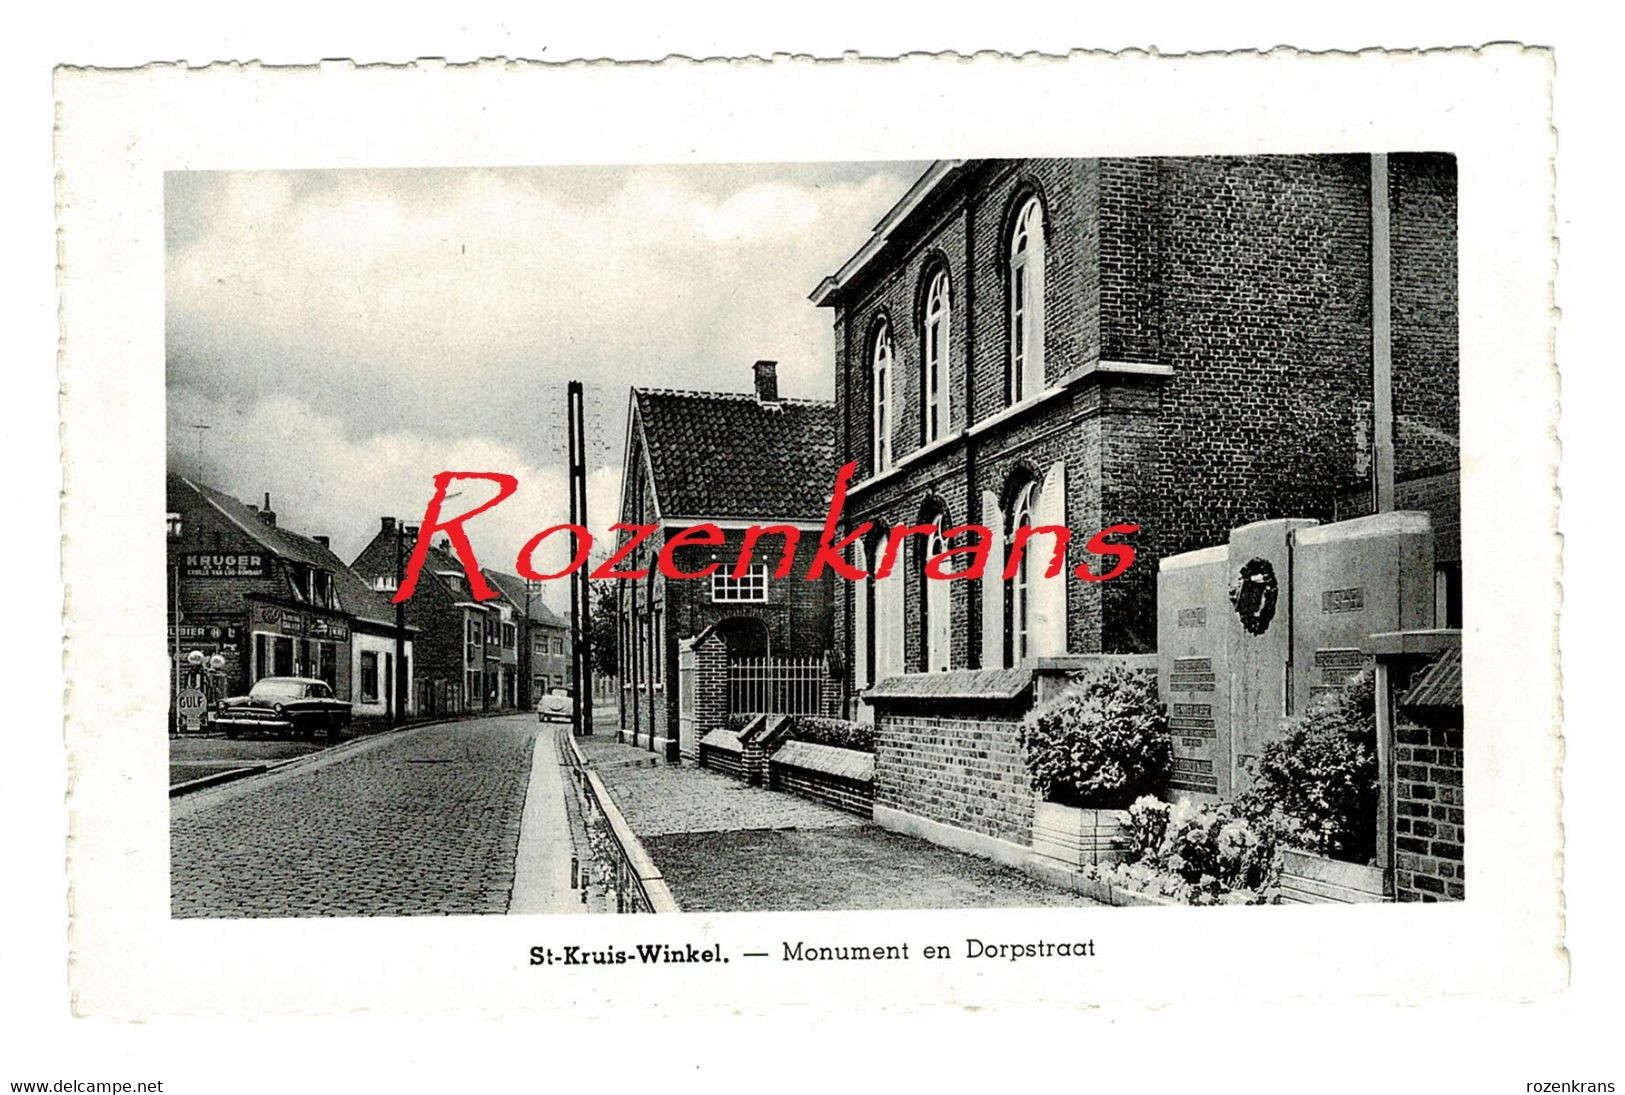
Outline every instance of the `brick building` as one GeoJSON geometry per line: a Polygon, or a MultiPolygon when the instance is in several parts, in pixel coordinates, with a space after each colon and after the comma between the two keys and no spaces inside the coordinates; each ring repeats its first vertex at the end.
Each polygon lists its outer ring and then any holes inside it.
{"type": "MultiPolygon", "coordinates": [[[[182,659],[193,650],[223,656],[226,665],[214,677],[183,667],[183,683],[207,687],[213,698],[245,692],[255,681],[268,676],[304,676],[324,679],[339,697],[352,701],[358,714],[382,714],[362,667],[394,676],[394,635],[393,612],[330,549],[326,536],[306,537],[279,526],[268,496],[258,508],[182,476],[172,473],[167,480],[167,551],[172,651],[178,646],[182,659]],[[375,656],[387,652],[388,660],[379,665],[375,656]]],[[[407,631],[404,671],[411,680],[413,635],[407,631]]]]}
{"type": "MultiPolygon", "coordinates": [[[[1147,652],[1156,648],[1155,579],[1159,557],[1224,542],[1231,527],[1275,516],[1335,518],[1403,503],[1431,511],[1436,529],[1457,527],[1456,165],[1447,154],[1394,154],[1122,159],[941,161],[929,168],[849,261],[814,290],[813,301],[834,311],[837,461],[859,463],[844,515],[849,525],[987,525],[997,540],[986,573],[1000,574],[1013,526],[1063,524],[1074,532],[1061,578],[1042,577],[1051,539],[1039,537],[1012,581],[923,581],[922,563],[947,542],[915,536],[890,578],[836,585],[835,629],[858,691],[899,672],[1009,667],[1047,656],[1147,652]],[[1099,573],[1108,562],[1083,550],[1090,533],[1116,523],[1138,524],[1136,564],[1121,579],[1091,584],[1066,573],[1080,563],[1099,573]]],[[[1459,618],[1459,536],[1445,534],[1438,549],[1440,622],[1459,618]]],[[[859,554],[872,565],[880,544],[870,539],[859,554]]]]}
{"type": "MultiPolygon", "coordinates": [[[[414,595],[406,603],[405,620],[417,632],[417,659],[414,710],[428,716],[459,714],[500,708],[503,656],[503,616],[497,602],[477,602],[472,595],[460,562],[439,545],[431,547],[414,595]]],[[[414,547],[418,529],[414,526],[402,526],[392,517],[381,517],[379,531],[350,565],[370,586],[388,600],[399,587],[401,569],[414,547]]],[[[515,636],[509,654],[517,649],[515,636]]]]}
{"type": "Polygon", "coordinates": [[[764,536],[755,548],[748,573],[732,576],[749,524],[788,526],[809,543],[820,534],[835,467],[835,406],[831,402],[779,398],[775,362],[761,360],[754,365],[754,390],[749,393],[678,391],[634,388],[629,399],[620,522],[657,525],[657,530],[620,569],[650,571],[645,579],[617,582],[619,720],[623,734],[670,755],[677,750],[680,698],[677,683],[682,649],[702,636],[717,643],[703,669],[713,674],[742,659],[820,659],[831,649],[831,578],[808,582],[802,565],[783,580],[772,575],[787,547],[783,533],[764,536]],[[725,539],[718,545],[686,544],[673,549],[674,563],[685,572],[700,571],[715,562],[719,569],[704,579],[667,580],[655,566],[656,556],[671,537],[702,522],[718,526],[725,539]]]}
{"type": "Polygon", "coordinates": [[[486,569],[483,574],[513,609],[518,628],[516,660],[518,687],[517,707],[531,710],[550,687],[571,685],[571,641],[568,623],[550,610],[533,584],[517,576],[486,569]]]}

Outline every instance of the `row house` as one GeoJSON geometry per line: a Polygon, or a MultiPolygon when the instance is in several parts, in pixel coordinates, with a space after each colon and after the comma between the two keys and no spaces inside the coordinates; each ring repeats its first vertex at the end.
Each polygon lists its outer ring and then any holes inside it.
{"type": "MultiPolygon", "coordinates": [[[[1429,510],[1437,530],[1458,527],[1456,165],[1448,154],[942,161],[932,165],[812,300],[833,312],[838,459],[859,465],[845,511],[847,526],[927,525],[937,534],[912,537],[908,555],[886,580],[837,584],[834,624],[858,691],[892,674],[1019,666],[1048,656],[1154,651],[1157,559],[1223,542],[1231,528],[1268,517],[1305,516],[1328,520],[1401,505],[1429,510]],[[925,581],[921,568],[959,524],[988,526],[998,541],[982,581],[925,581]],[[1072,566],[1105,567],[1083,548],[1091,532],[1119,523],[1137,524],[1137,561],[1123,578],[1095,584],[1069,576],[1072,566]],[[1061,578],[1045,579],[1049,540],[1041,537],[1009,580],[1001,577],[1014,528],[1049,523],[1074,530],[1061,578]]],[[[1460,538],[1449,532],[1437,546],[1439,623],[1460,622],[1460,538]]],[[[859,550],[859,564],[875,560],[880,532],[859,550]]]]}
{"type": "Polygon", "coordinates": [[[545,604],[535,583],[514,575],[484,569],[484,576],[514,611],[518,626],[517,647],[517,707],[532,710],[549,688],[572,685],[571,637],[569,625],[545,604]]]}
{"type": "MultiPolygon", "coordinates": [[[[761,538],[744,573],[734,573],[750,525],[788,527],[806,544],[818,540],[835,469],[835,405],[828,401],[780,398],[775,361],[757,361],[753,367],[753,389],[747,393],[633,388],[629,399],[619,521],[657,529],[618,568],[649,571],[643,579],[615,582],[619,628],[616,662],[621,733],[668,755],[694,753],[693,723],[695,695],[717,695],[724,684],[717,675],[749,658],[762,667],[823,659],[831,649],[832,577],[808,582],[803,563],[782,579],[773,575],[790,546],[782,532],[761,538]],[[713,571],[700,579],[668,579],[656,566],[657,555],[674,538],[702,523],[719,528],[722,542],[673,545],[672,560],[683,573],[713,571]],[[703,640],[716,653],[686,690],[677,686],[682,658],[703,640]]],[[[708,710],[707,727],[720,724],[724,709],[708,710]]]]}
{"type": "MultiPolygon", "coordinates": [[[[551,680],[553,654],[538,664],[533,650],[538,642],[549,643],[565,626],[519,577],[483,569],[488,584],[500,595],[485,602],[475,599],[462,564],[444,538],[430,546],[414,595],[405,603],[404,616],[419,634],[418,707],[427,715],[444,715],[515,710],[534,706],[535,665],[551,680]]],[[[405,564],[414,550],[419,528],[384,516],[374,537],[351,564],[376,593],[391,599],[399,587],[405,564]]]]}
{"type": "Polygon", "coordinates": [[[415,632],[409,627],[400,636],[404,657],[396,667],[397,637],[392,609],[366,582],[332,553],[327,536],[308,537],[279,526],[268,495],[257,507],[183,476],[171,473],[167,479],[167,560],[169,573],[170,641],[183,685],[200,688],[214,699],[247,691],[255,681],[268,676],[298,676],[324,680],[339,698],[350,700],[358,716],[392,714],[390,685],[398,672],[411,681],[415,632]],[[188,666],[185,658],[194,651],[224,660],[218,671],[188,666]]]}

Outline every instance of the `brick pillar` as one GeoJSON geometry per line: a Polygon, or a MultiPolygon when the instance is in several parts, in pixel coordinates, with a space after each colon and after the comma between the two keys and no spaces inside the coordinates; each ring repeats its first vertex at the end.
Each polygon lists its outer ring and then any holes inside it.
{"type": "Polygon", "coordinates": [[[725,725],[728,713],[726,645],[720,637],[713,633],[699,639],[695,646],[695,737],[697,741],[710,731],[725,725]]]}

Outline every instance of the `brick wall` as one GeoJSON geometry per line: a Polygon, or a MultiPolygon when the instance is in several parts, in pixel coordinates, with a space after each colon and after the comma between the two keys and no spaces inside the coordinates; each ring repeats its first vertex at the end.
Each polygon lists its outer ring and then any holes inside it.
{"type": "Polygon", "coordinates": [[[1455,225],[1457,212],[1456,158],[1443,153],[1396,153],[1389,156],[1392,268],[1393,372],[1396,474],[1400,479],[1459,465],[1459,399],[1458,272],[1455,234],[1438,232],[1439,225],[1455,225]]]}
{"type": "Polygon", "coordinates": [[[1395,895],[1401,901],[1459,900],[1465,897],[1464,852],[1463,733],[1459,725],[1428,727],[1409,718],[1400,707],[1395,724],[1395,895]]]}
{"type": "MultiPolygon", "coordinates": [[[[919,339],[896,317],[909,316],[928,263],[945,260],[956,282],[954,370],[969,362],[961,404],[975,423],[1005,410],[1008,317],[1006,253],[1011,210],[1028,194],[1040,194],[1046,209],[1045,367],[1051,382],[1095,360],[1164,364],[1175,371],[1167,380],[1090,382],[1012,423],[957,443],[851,500],[850,520],[912,521],[929,500],[942,500],[953,520],[977,521],[982,489],[998,491],[1018,465],[1039,470],[1064,455],[1068,466],[1068,523],[1078,532],[1121,521],[1141,524],[1137,569],[1108,588],[1073,585],[1068,592],[1068,643],[1073,652],[1150,650],[1153,646],[1156,559],[1223,541],[1232,527],[1283,515],[1332,519],[1339,495],[1370,475],[1372,406],[1370,158],[1364,154],[1140,159],[991,161],[976,164],[905,226],[836,301],[838,414],[846,459],[858,459],[860,480],[870,475],[870,334],[880,316],[891,317],[897,343],[894,453],[901,460],[917,446],[919,339]]],[[[1448,156],[1396,155],[1389,159],[1392,224],[1396,457],[1401,474],[1455,463],[1457,379],[1454,161],[1448,156]]],[[[981,634],[968,585],[956,588],[954,666],[978,664],[966,638],[981,634]]],[[[851,597],[843,594],[836,622],[843,642],[851,630],[851,597]]],[[[907,666],[919,665],[917,627],[910,622],[907,666]]]]}
{"type": "Polygon", "coordinates": [[[1023,845],[1030,844],[1034,798],[1017,740],[1018,714],[1006,710],[989,717],[969,710],[933,715],[918,707],[896,706],[877,711],[874,804],[1023,845]]]}
{"type": "Polygon", "coordinates": [[[864,817],[873,817],[874,790],[871,784],[792,766],[769,762],[768,770],[769,788],[789,793],[864,817]]]}

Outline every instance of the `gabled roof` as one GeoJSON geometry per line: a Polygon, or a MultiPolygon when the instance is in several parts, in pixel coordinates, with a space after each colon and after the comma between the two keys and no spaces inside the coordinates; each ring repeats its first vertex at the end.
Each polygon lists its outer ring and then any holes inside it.
{"type": "Polygon", "coordinates": [[[633,388],[633,412],[638,416],[663,520],[710,518],[821,520],[837,469],[834,402],[790,399],[764,404],[752,394],[633,388]]]}
{"type": "MultiPolygon", "coordinates": [[[[525,580],[517,576],[482,568],[485,578],[508,599],[519,613],[524,614],[526,606],[525,580]]],[[[551,627],[567,628],[568,624],[545,604],[539,592],[533,591],[530,596],[529,617],[533,622],[551,627]]]]}
{"type": "Polygon", "coordinates": [[[887,244],[894,233],[965,161],[961,160],[937,160],[928,167],[905,194],[874,227],[870,237],[854,255],[847,260],[837,272],[823,279],[808,298],[819,307],[834,303],[839,294],[887,244]]]}
{"type": "Polygon", "coordinates": [[[251,538],[272,554],[309,565],[327,568],[331,564],[326,560],[332,553],[319,550],[321,546],[309,538],[269,524],[263,518],[259,510],[229,495],[179,475],[172,475],[171,482],[177,481],[201,497],[251,538]]]}
{"type": "Polygon", "coordinates": [[[328,562],[316,564],[332,571],[341,609],[358,619],[395,628],[395,606],[382,594],[372,589],[363,578],[328,549],[313,541],[311,546],[328,557],[328,562]]]}
{"type": "Polygon", "coordinates": [[[194,492],[272,554],[332,573],[340,610],[356,618],[393,627],[395,613],[392,605],[326,546],[312,538],[266,523],[259,510],[227,494],[177,475],[171,478],[194,492]]]}

